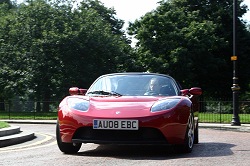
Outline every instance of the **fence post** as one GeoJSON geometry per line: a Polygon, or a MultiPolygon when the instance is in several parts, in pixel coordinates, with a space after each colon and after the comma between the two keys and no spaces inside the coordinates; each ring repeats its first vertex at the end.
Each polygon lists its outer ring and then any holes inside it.
{"type": "Polygon", "coordinates": [[[221,116],[222,112],[221,109],[221,102],[219,102],[219,106],[220,118],[220,123],[222,123],[221,118],[222,114],[221,116]]]}
{"type": "Polygon", "coordinates": [[[34,112],[33,117],[34,115],[34,121],[36,116],[37,103],[35,100],[34,105],[34,112]]]}
{"type": "Polygon", "coordinates": [[[10,102],[8,100],[8,108],[9,120],[10,118],[10,102]]]}

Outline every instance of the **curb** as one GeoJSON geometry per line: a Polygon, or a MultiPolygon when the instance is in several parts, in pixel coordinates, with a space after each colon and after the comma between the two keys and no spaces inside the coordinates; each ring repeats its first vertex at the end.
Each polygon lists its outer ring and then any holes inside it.
{"type": "Polygon", "coordinates": [[[9,123],[15,123],[30,124],[56,124],[57,122],[57,120],[0,120],[1,121],[3,121],[9,123]]]}
{"type": "Polygon", "coordinates": [[[35,138],[35,134],[31,132],[24,132],[20,130],[20,127],[16,126],[12,126],[8,127],[0,129],[0,148],[21,143],[28,141],[29,141],[35,138]]]}
{"type": "Polygon", "coordinates": [[[0,137],[11,135],[16,134],[20,132],[20,127],[16,126],[11,126],[6,128],[0,129],[0,137]]]}
{"type": "Polygon", "coordinates": [[[20,133],[7,136],[0,137],[0,148],[21,143],[31,140],[35,138],[35,134],[34,133],[26,132],[22,132],[20,133]]]}
{"type": "MultiPolygon", "coordinates": [[[[237,131],[246,132],[250,132],[250,124],[241,124],[241,126],[232,126],[231,124],[215,123],[199,123],[199,127],[202,128],[219,129],[224,130],[237,131]]],[[[0,120],[0,121],[4,121],[8,123],[15,123],[32,124],[56,124],[57,122],[57,120],[16,120],[12,119],[14,120],[0,120]]]]}
{"type": "Polygon", "coordinates": [[[233,126],[230,124],[218,124],[214,123],[216,124],[212,123],[199,123],[199,127],[202,128],[216,129],[221,130],[235,131],[244,132],[250,132],[250,124],[242,124],[239,126],[233,126]]]}

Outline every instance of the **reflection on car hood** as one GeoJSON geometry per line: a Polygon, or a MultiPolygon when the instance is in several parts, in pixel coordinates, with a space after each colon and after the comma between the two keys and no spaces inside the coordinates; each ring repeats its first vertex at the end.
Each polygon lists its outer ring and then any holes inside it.
{"type": "Polygon", "coordinates": [[[93,116],[103,118],[112,118],[116,117],[117,118],[129,118],[134,117],[151,116],[156,113],[151,113],[150,110],[153,104],[157,101],[161,99],[165,99],[172,98],[174,97],[149,97],[127,96],[123,96],[121,97],[89,97],[90,106],[88,112],[87,111],[88,116],[93,116]]]}

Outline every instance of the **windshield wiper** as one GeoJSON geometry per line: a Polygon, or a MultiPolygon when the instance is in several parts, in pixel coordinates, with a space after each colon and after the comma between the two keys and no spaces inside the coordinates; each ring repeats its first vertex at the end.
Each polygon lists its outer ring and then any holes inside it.
{"type": "Polygon", "coordinates": [[[88,92],[88,94],[97,94],[102,95],[115,96],[122,96],[122,95],[114,91],[109,92],[105,91],[91,91],[93,92],[88,92]]]}

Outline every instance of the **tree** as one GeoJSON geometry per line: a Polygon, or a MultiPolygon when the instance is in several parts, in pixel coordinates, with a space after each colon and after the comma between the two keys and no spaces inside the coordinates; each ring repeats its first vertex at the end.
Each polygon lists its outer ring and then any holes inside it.
{"type": "MultiPolygon", "coordinates": [[[[99,16],[96,16],[105,22],[106,22],[106,24],[110,25],[110,29],[113,35],[112,34],[113,38],[112,41],[117,44],[110,46],[107,47],[111,48],[115,46],[115,45],[119,46],[116,48],[117,54],[117,55],[113,53],[113,55],[117,57],[116,59],[117,59],[115,63],[117,67],[118,67],[116,71],[132,71],[136,70],[140,68],[134,59],[135,59],[135,55],[129,44],[131,44],[131,40],[127,38],[123,29],[124,21],[116,17],[116,13],[114,8],[106,8],[103,3],[98,0],[83,0],[80,4],[79,9],[83,11],[93,12],[97,14],[99,16]]],[[[113,51],[115,51],[114,48],[113,51]]]]}
{"type": "MultiPolygon", "coordinates": [[[[55,95],[55,88],[59,83],[54,81],[57,80],[58,73],[58,65],[60,61],[54,53],[55,51],[54,46],[58,38],[52,38],[54,37],[49,35],[53,33],[56,28],[57,33],[60,33],[57,26],[53,21],[54,17],[58,12],[48,4],[41,0],[37,0],[27,5],[21,4],[17,9],[10,12],[3,21],[1,25],[1,38],[3,42],[1,44],[1,60],[3,67],[1,73],[4,79],[0,80],[6,83],[3,85],[4,97],[8,99],[16,95],[21,96],[28,95],[38,101],[43,100],[50,101],[52,96],[55,95]],[[50,25],[53,24],[52,28],[50,25]],[[49,17],[46,15],[49,14],[49,17]],[[11,96],[7,95],[11,94],[11,96]]],[[[49,106],[47,102],[42,109],[48,111],[49,106]]]]}
{"type": "Polygon", "coordinates": [[[10,0],[0,0],[0,4],[6,4],[8,9],[15,8],[16,7],[15,3],[14,3],[10,0]]]}
{"type": "Polygon", "coordinates": [[[103,3],[102,3],[98,0],[82,0],[80,8],[82,9],[95,11],[99,16],[109,24],[111,25],[111,30],[114,34],[118,34],[122,36],[124,35],[124,30],[123,32],[122,28],[124,24],[124,21],[120,19],[116,18],[116,14],[115,9],[111,8],[106,8],[103,3]]]}
{"type": "MultiPolygon", "coordinates": [[[[208,96],[227,97],[231,94],[232,71],[230,57],[232,54],[232,9],[232,0],[214,1],[182,0],[160,1],[160,6],[154,11],[148,13],[144,16],[130,25],[129,29],[129,33],[135,36],[139,41],[137,44],[137,51],[139,55],[138,59],[143,65],[145,70],[169,74],[178,79],[183,87],[198,86],[202,87],[205,92],[208,96]]],[[[248,34],[245,30],[245,25],[239,20],[238,20],[241,33],[248,34]]],[[[246,12],[245,6],[239,8],[239,16],[246,12]]],[[[249,45],[249,39],[246,35],[244,39],[246,46],[249,45]]],[[[247,48],[240,47],[245,51],[247,48]]],[[[244,77],[244,79],[250,79],[244,77]]],[[[246,58],[245,54],[243,57],[246,58]]],[[[241,35],[241,40],[243,39],[241,35]]]]}
{"type": "Polygon", "coordinates": [[[49,111],[49,104],[45,101],[57,100],[62,98],[68,92],[68,88],[72,86],[86,87],[101,74],[119,71],[125,68],[121,59],[130,59],[129,54],[131,50],[123,33],[119,28],[115,22],[111,24],[102,17],[94,7],[93,10],[84,8],[84,5],[74,9],[71,3],[60,3],[61,1],[51,2],[43,0],[34,0],[18,6],[18,9],[8,13],[1,19],[0,32],[1,45],[0,62],[3,65],[0,80],[5,84],[0,84],[3,89],[6,93],[1,94],[6,98],[11,98],[6,94],[19,95],[27,95],[37,101],[43,101],[43,111],[49,111]],[[115,26],[116,33],[113,32],[115,26]],[[9,81],[5,82],[8,77],[9,81]]]}

